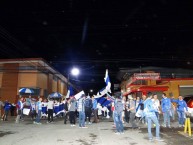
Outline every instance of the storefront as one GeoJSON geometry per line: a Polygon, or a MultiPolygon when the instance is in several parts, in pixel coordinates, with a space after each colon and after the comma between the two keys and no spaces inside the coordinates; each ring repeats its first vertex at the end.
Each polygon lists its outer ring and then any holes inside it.
{"type": "Polygon", "coordinates": [[[193,94],[193,78],[162,78],[160,74],[161,73],[154,73],[150,72],[152,73],[135,73],[126,81],[125,86],[121,87],[123,88],[121,89],[125,97],[126,96],[129,94],[133,94],[135,96],[139,96],[141,97],[144,93],[145,95],[149,92],[155,93],[157,94],[159,99],[161,99],[161,95],[164,91],[168,97],[173,97],[177,98],[180,95],[184,96],[193,94]]]}

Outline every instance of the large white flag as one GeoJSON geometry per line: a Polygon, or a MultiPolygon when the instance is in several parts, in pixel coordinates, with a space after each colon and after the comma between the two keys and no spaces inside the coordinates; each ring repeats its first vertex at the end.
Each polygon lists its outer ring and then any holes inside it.
{"type": "Polygon", "coordinates": [[[107,92],[110,92],[111,94],[111,84],[110,79],[108,74],[108,70],[106,69],[105,77],[104,80],[106,84],[106,88],[107,92]]]}
{"type": "Polygon", "coordinates": [[[82,95],[86,95],[85,94],[83,90],[74,96],[76,99],[76,100],[80,99],[82,95]]]}
{"type": "Polygon", "coordinates": [[[66,97],[67,98],[71,97],[70,96],[70,90],[68,90],[66,97]]]}
{"type": "Polygon", "coordinates": [[[94,95],[94,98],[99,98],[103,96],[109,92],[110,94],[111,92],[111,84],[110,79],[108,74],[108,70],[106,69],[105,77],[104,80],[106,84],[106,87],[101,90],[96,94],[98,95],[94,95]]]}
{"type": "Polygon", "coordinates": [[[94,98],[99,98],[105,95],[107,92],[106,88],[104,88],[98,92],[97,95],[94,95],[94,98]]]}
{"type": "Polygon", "coordinates": [[[95,98],[99,98],[103,96],[99,94],[99,91],[96,96],[95,94],[94,97],[95,98]]]}

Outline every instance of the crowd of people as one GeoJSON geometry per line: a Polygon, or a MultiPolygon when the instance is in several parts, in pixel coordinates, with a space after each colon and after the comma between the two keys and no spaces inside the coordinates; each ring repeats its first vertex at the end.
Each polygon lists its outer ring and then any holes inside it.
{"type": "Polygon", "coordinates": [[[22,120],[23,120],[24,115],[29,115],[33,121],[34,124],[41,124],[41,119],[45,118],[47,119],[47,123],[52,123],[54,122],[54,118],[59,118],[63,117],[64,119],[64,124],[67,124],[68,119],[69,121],[71,126],[75,126],[77,118],[78,118],[79,122],[79,127],[82,128],[86,128],[85,123],[91,124],[94,123],[98,123],[98,119],[99,119],[98,115],[97,100],[93,97],[82,95],[80,99],[76,100],[74,96],[72,96],[63,100],[50,98],[46,99],[44,99],[43,103],[41,96],[37,101],[31,97],[24,100],[24,98],[23,97],[19,98],[19,99],[16,105],[17,111],[16,123],[18,123],[22,120]],[[28,114],[24,114],[25,110],[29,110],[28,114]],[[93,120],[91,122],[91,115],[93,116],[93,120]]]}
{"type": "Polygon", "coordinates": [[[131,95],[126,96],[128,97],[122,97],[122,100],[119,96],[115,101],[115,105],[114,118],[116,129],[117,130],[116,134],[122,134],[124,133],[123,128],[123,124],[125,120],[128,124],[130,122],[132,128],[138,128],[137,124],[139,124],[137,122],[141,121],[141,123],[147,124],[149,140],[152,141],[153,137],[151,132],[152,124],[155,126],[156,130],[156,136],[155,140],[159,141],[163,141],[160,137],[160,115],[163,115],[163,122],[162,126],[165,127],[171,128],[170,119],[174,120],[175,118],[175,112],[177,112],[178,116],[178,121],[179,127],[183,127],[184,125],[186,114],[188,114],[188,110],[186,102],[184,101],[182,96],[181,96],[177,99],[172,98],[168,98],[165,93],[162,94],[162,98],[163,99],[159,100],[157,94],[153,94],[150,92],[146,95],[142,95],[142,98],[138,97],[134,97],[131,95]],[[176,103],[176,105],[173,104],[176,103]]]}
{"type": "MultiPolygon", "coordinates": [[[[99,114],[107,117],[111,116],[113,118],[114,122],[113,126],[116,128],[115,134],[124,134],[124,123],[130,123],[133,130],[134,129],[139,128],[139,123],[146,124],[148,129],[148,137],[151,142],[153,138],[151,131],[152,125],[153,123],[156,130],[156,135],[155,139],[158,141],[163,141],[160,137],[160,116],[163,115],[163,122],[162,126],[165,127],[171,128],[171,119],[175,120],[175,114],[177,111],[179,127],[184,127],[185,117],[188,110],[187,105],[182,96],[177,99],[172,98],[168,98],[165,93],[162,94],[162,98],[163,99],[159,100],[157,94],[153,94],[150,92],[146,95],[142,95],[142,97],[129,95],[123,97],[121,93],[114,96],[116,98],[110,102],[107,106],[102,106],[97,102],[97,98],[83,95],[78,100],[73,96],[66,98],[63,100],[59,100],[51,98],[45,99],[42,103],[42,99],[41,97],[36,100],[30,97],[24,100],[23,96],[19,99],[16,105],[17,111],[16,123],[18,123],[22,120],[24,115],[23,112],[24,109],[30,109],[29,114],[34,124],[41,124],[41,119],[46,118],[48,123],[54,123],[54,117],[64,117],[64,124],[67,124],[67,121],[69,121],[71,127],[76,126],[77,119],[79,128],[87,128],[86,124],[99,123],[99,114]]],[[[3,120],[7,120],[7,118],[11,104],[7,101],[3,102],[0,102],[0,108],[4,108],[3,120]]]]}

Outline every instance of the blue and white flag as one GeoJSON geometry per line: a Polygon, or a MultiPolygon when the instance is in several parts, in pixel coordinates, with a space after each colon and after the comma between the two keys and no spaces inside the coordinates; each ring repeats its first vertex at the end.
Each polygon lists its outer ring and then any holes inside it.
{"type": "Polygon", "coordinates": [[[67,98],[71,97],[70,96],[70,90],[68,90],[66,97],[67,98]]]}
{"type": "Polygon", "coordinates": [[[109,94],[107,92],[107,100],[114,101],[115,101],[115,98],[109,94]]]}
{"type": "Polygon", "coordinates": [[[100,97],[104,96],[104,94],[100,94],[98,91],[97,95],[94,95],[95,100],[96,98],[100,98],[100,97]]]}
{"type": "Polygon", "coordinates": [[[76,99],[76,100],[80,99],[82,95],[86,95],[85,94],[83,90],[82,91],[78,93],[74,96],[76,99]]]}
{"type": "Polygon", "coordinates": [[[107,93],[106,87],[102,89],[96,94],[98,95],[94,95],[94,98],[99,98],[103,96],[107,93]]]}
{"type": "Polygon", "coordinates": [[[106,87],[104,88],[99,91],[100,95],[104,96],[107,92],[106,87]]]}
{"type": "Polygon", "coordinates": [[[111,93],[111,84],[110,79],[108,74],[108,70],[106,69],[105,77],[104,80],[106,84],[106,91],[111,93]]]}

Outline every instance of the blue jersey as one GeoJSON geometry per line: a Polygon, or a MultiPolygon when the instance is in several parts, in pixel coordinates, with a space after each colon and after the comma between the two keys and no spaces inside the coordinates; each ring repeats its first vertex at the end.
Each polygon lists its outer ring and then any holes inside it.
{"type": "Polygon", "coordinates": [[[92,105],[92,109],[95,110],[97,109],[97,100],[95,98],[92,103],[94,103],[92,105]]]}
{"type": "Polygon", "coordinates": [[[153,106],[153,101],[151,99],[147,98],[143,103],[144,103],[144,112],[143,110],[144,116],[148,117],[155,116],[156,116],[155,112],[156,112],[155,108],[153,106]]]}
{"type": "Polygon", "coordinates": [[[187,112],[188,110],[187,105],[185,101],[183,100],[176,99],[172,99],[171,101],[176,103],[177,105],[177,111],[185,112],[184,111],[185,108],[187,112]]]}
{"type": "Polygon", "coordinates": [[[161,101],[162,112],[166,112],[170,110],[171,110],[171,100],[168,98],[163,98],[161,101]]]}
{"type": "Polygon", "coordinates": [[[40,112],[42,109],[42,104],[39,100],[36,104],[37,107],[40,112]]]}
{"type": "Polygon", "coordinates": [[[11,104],[7,102],[6,102],[4,106],[4,110],[7,111],[9,111],[11,107],[11,104]]]}

